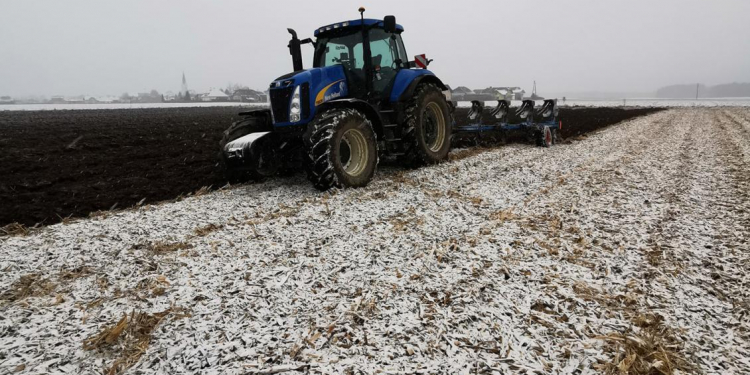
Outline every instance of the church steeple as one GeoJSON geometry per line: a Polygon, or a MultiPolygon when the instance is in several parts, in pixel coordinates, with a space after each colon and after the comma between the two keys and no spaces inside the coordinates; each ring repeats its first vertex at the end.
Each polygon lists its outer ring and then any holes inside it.
{"type": "Polygon", "coordinates": [[[182,83],[180,93],[183,97],[188,93],[188,88],[186,80],[185,74],[183,71],[182,79],[182,83]]]}

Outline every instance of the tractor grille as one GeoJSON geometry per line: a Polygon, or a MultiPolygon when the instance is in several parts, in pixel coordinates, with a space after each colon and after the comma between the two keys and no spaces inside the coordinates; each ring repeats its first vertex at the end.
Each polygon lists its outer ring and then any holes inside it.
{"type": "Polygon", "coordinates": [[[289,121],[289,106],[295,87],[291,85],[291,87],[276,89],[271,89],[270,92],[271,107],[273,114],[275,123],[285,123],[289,121]]]}

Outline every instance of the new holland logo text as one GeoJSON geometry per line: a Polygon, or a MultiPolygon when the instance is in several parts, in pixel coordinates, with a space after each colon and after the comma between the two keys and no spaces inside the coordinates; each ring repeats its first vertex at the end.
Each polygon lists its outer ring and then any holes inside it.
{"type": "Polygon", "coordinates": [[[325,95],[324,100],[325,101],[329,101],[329,100],[341,97],[342,94],[341,91],[337,91],[339,92],[333,92],[327,95],[325,95]]]}
{"type": "Polygon", "coordinates": [[[317,106],[327,101],[342,97],[346,94],[346,84],[343,79],[330,84],[320,91],[316,97],[315,105],[317,106]]]}

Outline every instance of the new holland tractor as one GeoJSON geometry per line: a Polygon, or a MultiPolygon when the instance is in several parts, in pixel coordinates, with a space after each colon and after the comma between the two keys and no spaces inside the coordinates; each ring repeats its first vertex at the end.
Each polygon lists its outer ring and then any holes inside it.
{"type": "Polygon", "coordinates": [[[402,36],[404,29],[392,15],[381,20],[364,18],[364,8],[360,8],[360,19],[323,26],[315,31],[315,39],[300,40],[294,30],[288,29],[292,37],[288,45],[292,58],[294,72],[280,77],[271,83],[269,91],[270,108],[240,113],[242,118],[225,131],[221,144],[221,161],[230,180],[254,179],[272,176],[280,171],[305,168],[309,179],[320,191],[333,187],[362,187],[373,178],[380,157],[390,157],[412,165],[436,163],[446,158],[450,149],[453,123],[449,88],[427,68],[430,61],[420,54],[412,62],[408,58],[402,36]],[[310,43],[314,48],[313,68],[303,69],[301,46],[310,43]]]}

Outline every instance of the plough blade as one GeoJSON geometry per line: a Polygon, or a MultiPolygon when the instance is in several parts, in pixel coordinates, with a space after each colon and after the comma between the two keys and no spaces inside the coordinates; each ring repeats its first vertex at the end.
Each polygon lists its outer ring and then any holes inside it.
{"type": "Polygon", "coordinates": [[[509,110],[510,105],[509,101],[505,100],[498,100],[498,104],[496,108],[492,110],[491,115],[502,123],[507,122],[507,118],[509,110]]]}
{"type": "Polygon", "coordinates": [[[532,100],[524,100],[522,105],[516,112],[519,118],[523,119],[524,120],[533,120],[534,105],[534,101],[532,100]]]}
{"type": "Polygon", "coordinates": [[[543,106],[538,110],[536,114],[537,120],[543,122],[547,122],[554,121],[557,117],[559,111],[557,105],[556,100],[549,99],[545,100],[543,106]]]}
{"type": "Polygon", "coordinates": [[[481,121],[481,117],[484,107],[483,103],[475,100],[471,102],[472,104],[471,108],[468,114],[468,116],[469,120],[474,121],[478,120],[481,121]]]}

